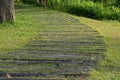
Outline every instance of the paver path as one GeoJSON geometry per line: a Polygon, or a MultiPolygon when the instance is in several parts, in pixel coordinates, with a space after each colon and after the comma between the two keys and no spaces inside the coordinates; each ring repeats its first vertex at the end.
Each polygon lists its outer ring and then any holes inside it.
{"type": "Polygon", "coordinates": [[[35,14],[36,19],[37,18],[35,22],[37,22],[41,24],[43,24],[43,29],[39,31],[38,35],[36,36],[35,40],[31,41],[22,48],[19,50],[15,52],[9,52],[8,54],[4,54],[0,55],[0,80],[11,80],[10,79],[7,78],[7,74],[11,76],[12,76],[12,80],[22,80],[34,80],[36,78],[39,80],[42,78],[57,78],[62,79],[62,77],[73,76],[88,76],[89,72],[92,68],[96,68],[96,64],[98,60],[102,59],[102,54],[105,50],[105,44],[102,36],[95,30],[94,30],[90,27],[86,26],[82,24],[76,19],[66,14],[52,11],[48,12],[47,11],[43,11],[39,14],[35,14]],[[39,15],[39,17],[36,16],[39,15]]]}

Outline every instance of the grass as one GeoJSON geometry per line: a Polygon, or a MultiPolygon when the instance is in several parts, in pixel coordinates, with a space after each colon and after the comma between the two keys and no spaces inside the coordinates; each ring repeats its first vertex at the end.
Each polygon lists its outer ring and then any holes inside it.
{"type": "MultiPolygon", "coordinates": [[[[33,23],[34,18],[33,20],[34,15],[26,16],[29,15],[29,11],[27,12],[20,11],[19,7],[17,10],[16,8],[16,19],[15,23],[6,22],[1,24],[0,25],[0,54],[13,51],[14,50],[16,50],[20,48],[35,37],[37,33],[37,31],[41,29],[42,26],[39,24],[33,23]]],[[[18,6],[22,5],[20,4],[18,5],[16,6],[18,6]]]]}
{"type": "MultiPolygon", "coordinates": [[[[80,23],[87,25],[98,31],[103,35],[105,40],[107,44],[107,51],[105,53],[105,60],[101,61],[100,62],[98,65],[99,66],[97,70],[93,70],[91,73],[91,78],[88,79],[91,80],[89,79],[94,80],[119,80],[120,78],[120,73],[119,69],[120,65],[119,60],[120,62],[120,34],[120,23],[116,21],[99,21],[87,18],[74,16],[75,18],[79,19],[80,23]]],[[[41,24],[36,23],[38,22],[33,23],[34,21],[34,17],[38,16],[34,14],[38,14],[36,13],[34,13],[34,10],[38,11],[38,12],[46,9],[36,7],[32,7],[32,9],[27,9],[27,10],[24,11],[24,8],[21,12],[21,8],[28,7],[28,4],[26,7],[25,5],[21,7],[20,8],[21,4],[17,4],[16,17],[16,22],[14,23],[4,23],[0,24],[0,54],[7,53],[7,52],[16,50],[20,48],[30,41],[30,40],[34,40],[36,35],[37,35],[38,31],[43,29],[43,24],[46,25],[44,24],[48,25],[49,24],[44,21],[41,21],[41,24]],[[32,13],[34,15],[28,15],[32,13]],[[33,10],[32,12],[31,10],[33,10]]],[[[47,11],[43,11],[50,14],[52,14],[51,13],[48,9],[47,11]]],[[[41,19],[42,17],[44,15],[41,15],[41,19]]],[[[59,12],[55,12],[53,13],[57,13],[59,12]]],[[[46,29],[48,28],[47,26],[46,29]]],[[[57,27],[56,30],[58,29],[57,27]]]]}
{"type": "Polygon", "coordinates": [[[91,80],[94,78],[96,80],[120,80],[120,61],[119,63],[120,59],[120,23],[116,21],[100,21],[92,19],[81,17],[76,17],[81,23],[86,25],[91,26],[91,27],[99,32],[100,32],[101,35],[103,35],[107,45],[107,51],[105,53],[105,60],[101,61],[100,62],[98,65],[99,66],[98,70],[93,70],[91,73],[92,77],[91,75],[92,79],[91,80]]]}
{"type": "MultiPolygon", "coordinates": [[[[60,73],[72,74],[76,74],[74,73],[80,74],[84,74],[85,71],[81,70],[81,66],[87,65],[87,63],[86,63],[82,65],[82,62],[79,66],[76,64],[70,63],[69,66],[72,66],[67,68],[68,64],[64,65],[64,63],[62,63],[63,60],[66,61],[70,60],[74,58],[75,61],[86,60],[89,60],[88,56],[87,56],[80,58],[81,56],[75,57],[77,58],[66,56],[65,58],[65,54],[72,54],[77,53],[75,54],[81,53],[83,53],[79,55],[85,54],[96,53],[101,53],[104,51],[98,52],[99,51],[97,50],[102,48],[104,44],[103,39],[101,38],[97,38],[96,40],[96,36],[100,36],[100,34],[96,32],[94,32],[95,30],[90,27],[83,25],[80,24],[79,21],[65,13],[63,13],[56,11],[45,9],[39,7],[29,6],[31,5],[16,4],[16,22],[14,23],[5,23],[1,24],[1,34],[2,41],[0,42],[3,43],[1,48],[1,54],[0,57],[1,61],[0,66],[0,71],[3,72],[23,72],[21,73],[30,72],[37,71],[45,74],[58,71],[57,72],[61,71],[61,68],[48,68],[50,67],[54,67],[49,64],[45,65],[45,67],[50,66],[47,68],[41,68],[40,65],[34,65],[34,69],[31,65],[26,66],[26,64],[22,64],[28,60],[33,61],[40,61],[40,59],[43,59],[49,61],[51,58],[52,63],[55,64],[55,59],[57,62],[57,59],[62,61],[60,66],[64,68],[62,72],[60,73]],[[33,43],[26,45],[30,40],[36,40],[33,43]],[[83,44],[85,42],[91,42],[94,44],[83,44]],[[103,44],[98,45],[95,43],[99,43],[99,42],[103,43],[103,44]],[[11,63],[17,61],[16,65],[12,64],[11,63]],[[12,51],[16,50],[16,49],[20,49],[20,50],[13,52],[12,51]],[[78,45],[78,41],[79,42],[83,45],[78,45]],[[91,40],[88,36],[89,36],[93,37],[92,38],[91,40]],[[3,31],[5,35],[3,36],[2,30],[3,31]],[[23,63],[19,63],[19,61],[22,61],[23,63]],[[67,71],[71,69],[74,71],[67,71]],[[8,52],[11,51],[11,54],[6,52],[8,52]],[[2,54],[3,52],[8,54],[2,54]],[[37,35],[37,34],[39,30],[39,34],[37,35]],[[30,46],[33,44],[35,46],[30,46]],[[39,51],[37,52],[35,54],[35,51],[39,51]],[[58,56],[61,54],[63,56],[58,56]],[[9,64],[5,62],[9,62],[10,64],[9,64]],[[10,33],[11,34],[6,34],[6,33],[10,33]],[[7,59],[8,60],[3,60],[3,59],[7,59]],[[9,42],[9,46],[7,45],[9,42]],[[37,36],[35,39],[36,34],[37,36]],[[39,43],[36,42],[38,41],[39,43]],[[37,44],[38,46],[35,45],[37,44]],[[24,68],[22,67],[25,66],[24,68]],[[78,68],[75,67],[80,67],[78,68]]],[[[92,55],[91,54],[92,60],[97,58],[95,57],[97,56],[92,55]]],[[[59,65],[55,65],[55,67],[57,66],[59,65]]]]}

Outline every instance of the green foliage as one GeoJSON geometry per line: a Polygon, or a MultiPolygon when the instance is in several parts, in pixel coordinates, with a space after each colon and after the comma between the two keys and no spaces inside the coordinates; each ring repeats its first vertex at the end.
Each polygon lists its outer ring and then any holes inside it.
{"type": "MultiPolygon", "coordinates": [[[[109,20],[116,20],[120,21],[120,9],[112,5],[114,5],[118,6],[119,5],[119,1],[117,0],[108,0],[110,1],[104,0],[47,0],[47,6],[50,8],[63,11],[73,14],[80,16],[83,16],[95,19],[104,20],[102,19],[109,20]]],[[[31,4],[35,4],[36,2],[36,0],[21,0],[22,2],[31,4]]]]}
{"type": "MultiPolygon", "coordinates": [[[[120,22],[120,9],[116,7],[112,6],[104,6],[103,4],[99,3],[93,3],[95,2],[88,0],[90,1],[80,0],[73,0],[69,1],[65,0],[53,0],[55,1],[51,0],[48,0],[47,4],[50,8],[59,10],[68,12],[69,13],[81,16],[89,17],[90,18],[97,19],[102,20],[100,19],[115,20],[119,20],[120,22]]],[[[111,0],[109,3],[112,2],[111,0]]]]}
{"type": "Polygon", "coordinates": [[[120,8],[120,0],[116,0],[116,1],[114,5],[120,8]]]}
{"type": "Polygon", "coordinates": [[[21,0],[21,2],[31,4],[35,4],[36,2],[36,0],[21,0]]]}
{"type": "Polygon", "coordinates": [[[66,9],[67,12],[78,15],[92,18],[96,19],[100,19],[103,18],[102,11],[104,10],[103,7],[104,6],[93,4],[95,3],[89,2],[90,3],[82,2],[84,3],[77,5],[79,6],[73,5],[66,9]],[[98,10],[98,8],[99,8],[99,9],[98,10]]]}

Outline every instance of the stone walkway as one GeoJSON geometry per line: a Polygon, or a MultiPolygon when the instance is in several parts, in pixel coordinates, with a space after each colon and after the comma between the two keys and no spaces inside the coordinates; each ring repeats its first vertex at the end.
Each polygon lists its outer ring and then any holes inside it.
{"type": "Polygon", "coordinates": [[[95,30],[94,30],[90,27],[86,26],[82,24],[76,19],[66,14],[62,13],[48,13],[44,11],[40,18],[39,16],[35,22],[37,22],[44,25],[42,30],[39,30],[39,32],[35,39],[36,40],[31,41],[22,48],[20,50],[13,52],[8,52],[10,53],[0,55],[0,80],[42,80],[40,79],[47,80],[56,80],[60,80],[64,78],[70,76],[68,77],[75,76],[73,77],[81,76],[86,77],[84,76],[89,76],[89,73],[92,68],[96,68],[96,64],[99,60],[103,58],[103,53],[105,50],[105,44],[102,36],[95,30]],[[10,77],[7,75],[9,75],[13,78],[8,78],[10,77]]]}

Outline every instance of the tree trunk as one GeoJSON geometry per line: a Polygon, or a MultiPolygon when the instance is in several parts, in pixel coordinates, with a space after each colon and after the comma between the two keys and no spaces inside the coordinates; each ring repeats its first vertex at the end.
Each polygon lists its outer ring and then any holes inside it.
{"type": "Polygon", "coordinates": [[[38,0],[36,0],[37,4],[40,4],[40,1],[38,0]]]}
{"type": "Polygon", "coordinates": [[[46,0],[41,0],[42,5],[46,8],[47,8],[46,0]]]}
{"type": "Polygon", "coordinates": [[[15,21],[15,17],[14,8],[14,0],[0,0],[0,22],[11,21],[15,21]]]}
{"type": "Polygon", "coordinates": [[[5,0],[0,0],[0,22],[4,22],[5,20],[5,10],[4,9],[5,7],[4,2],[5,4],[5,0]]]}

